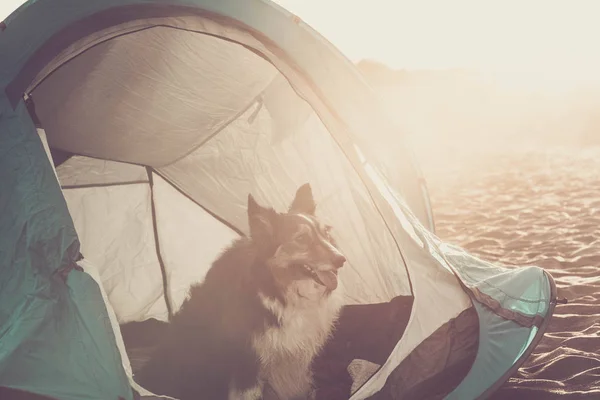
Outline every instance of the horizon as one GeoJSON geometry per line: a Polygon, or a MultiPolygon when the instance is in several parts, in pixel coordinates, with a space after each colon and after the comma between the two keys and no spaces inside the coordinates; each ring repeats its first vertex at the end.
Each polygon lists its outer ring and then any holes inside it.
{"type": "Polygon", "coordinates": [[[276,0],[276,2],[296,15],[320,33],[354,62],[364,59],[380,62],[392,69],[417,70],[436,70],[463,69],[480,72],[504,84],[529,88],[563,89],[582,84],[600,84],[600,56],[593,51],[595,38],[600,37],[600,24],[594,23],[600,9],[600,2],[582,0],[575,3],[557,0],[509,0],[501,2],[474,0],[456,0],[451,3],[440,0],[423,0],[419,2],[404,0],[372,0],[367,3],[347,3],[342,0],[276,0]],[[389,50],[392,42],[396,45],[396,50],[389,50]]]}

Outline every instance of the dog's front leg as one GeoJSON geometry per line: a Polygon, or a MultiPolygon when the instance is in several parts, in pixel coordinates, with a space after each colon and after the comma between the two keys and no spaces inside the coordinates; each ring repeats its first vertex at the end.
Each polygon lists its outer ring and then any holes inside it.
{"type": "Polygon", "coordinates": [[[263,392],[262,385],[258,384],[256,386],[246,389],[240,390],[234,387],[230,387],[229,393],[228,400],[267,400],[263,396],[263,392]]]}
{"type": "Polygon", "coordinates": [[[312,383],[312,376],[309,374],[302,374],[299,376],[285,376],[286,379],[274,379],[268,382],[272,385],[273,390],[276,394],[271,398],[266,398],[263,400],[314,400],[314,392],[312,383]]]}

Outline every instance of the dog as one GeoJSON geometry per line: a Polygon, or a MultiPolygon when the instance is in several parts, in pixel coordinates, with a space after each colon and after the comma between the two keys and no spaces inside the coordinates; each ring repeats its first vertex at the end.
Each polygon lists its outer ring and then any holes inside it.
{"type": "Polygon", "coordinates": [[[331,228],[321,223],[315,216],[316,207],[309,183],[299,187],[287,212],[282,213],[260,205],[249,194],[247,209],[250,235],[236,240],[214,262],[202,283],[193,285],[181,308],[173,317],[166,336],[151,359],[135,378],[137,382],[154,393],[171,396],[181,400],[272,400],[310,400],[314,394],[311,364],[329,337],[341,309],[343,290],[337,271],[347,262],[331,235],[331,228]]]}

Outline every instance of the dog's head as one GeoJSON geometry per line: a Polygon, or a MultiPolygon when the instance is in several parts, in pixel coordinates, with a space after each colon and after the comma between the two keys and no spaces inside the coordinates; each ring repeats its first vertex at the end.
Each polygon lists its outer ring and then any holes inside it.
{"type": "Polygon", "coordinates": [[[331,234],[331,227],[321,224],[314,214],[316,207],[310,185],[306,184],[299,188],[287,213],[278,213],[271,208],[265,208],[259,205],[250,194],[248,198],[248,214],[251,239],[260,252],[263,263],[271,274],[277,287],[286,297],[292,295],[310,299],[317,299],[334,291],[338,286],[338,271],[344,264],[346,259],[337,248],[331,234]]]}

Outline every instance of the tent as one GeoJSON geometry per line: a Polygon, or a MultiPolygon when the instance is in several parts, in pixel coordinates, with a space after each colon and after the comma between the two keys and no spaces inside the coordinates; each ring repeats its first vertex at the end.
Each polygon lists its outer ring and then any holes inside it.
{"type": "MultiPolygon", "coordinates": [[[[259,201],[283,210],[300,184],[310,181],[317,200],[319,216],[335,227],[335,236],[349,263],[341,273],[348,307],[390,304],[397,298],[411,299],[405,325],[380,363],[360,363],[350,399],[401,398],[420,382],[422,388],[457,365],[454,360],[469,360],[458,380],[442,396],[447,399],[487,398],[524,362],[542,336],[556,303],[556,288],[550,275],[538,267],[510,269],[481,260],[435,237],[426,190],[409,150],[357,70],[335,48],[294,15],[265,0],[30,0],[13,13],[0,28],[0,349],[0,393],[24,393],[54,399],[128,399],[152,395],[135,383],[135,374],[119,326],[150,320],[167,321],[182,303],[190,284],[201,280],[220,249],[246,230],[245,198],[251,192],[259,201]],[[461,348],[474,348],[469,359],[461,348]]],[[[387,329],[387,324],[366,327],[365,337],[387,329]]]]}

